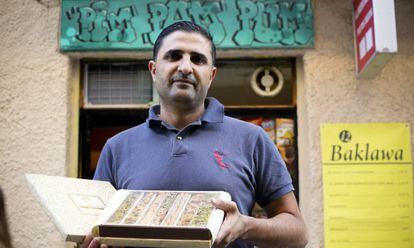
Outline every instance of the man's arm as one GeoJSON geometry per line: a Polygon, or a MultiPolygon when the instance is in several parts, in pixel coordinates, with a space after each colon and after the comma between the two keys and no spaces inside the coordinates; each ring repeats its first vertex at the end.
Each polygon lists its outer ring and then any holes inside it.
{"type": "Polygon", "coordinates": [[[235,202],[227,202],[220,200],[214,200],[213,203],[216,207],[225,211],[226,215],[225,219],[216,238],[215,244],[219,247],[226,247],[228,244],[237,239],[242,239],[261,248],[266,247],[304,247],[308,241],[308,234],[302,217],[298,208],[294,194],[290,192],[275,200],[266,205],[264,208],[268,217],[267,219],[260,219],[240,214],[235,202]]]}

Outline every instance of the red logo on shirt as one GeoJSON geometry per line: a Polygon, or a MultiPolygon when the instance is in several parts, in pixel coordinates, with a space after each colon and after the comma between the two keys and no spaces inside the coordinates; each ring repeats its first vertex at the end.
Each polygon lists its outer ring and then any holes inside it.
{"type": "Polygon", "coordinates": [[[217,163],[220,167],[221,168],[222,168],[226,169],[230,167],[230,165],[226,164],[223,162],[223,158],[224,154],[217,151],[213,151],[215,152],[213,154],[215,158],[217,163]]]}

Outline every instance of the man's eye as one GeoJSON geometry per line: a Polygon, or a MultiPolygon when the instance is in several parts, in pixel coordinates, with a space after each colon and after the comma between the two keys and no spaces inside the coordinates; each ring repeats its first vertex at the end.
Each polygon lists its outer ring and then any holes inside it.
{"type": "Polygon", "coordinates": [[[171,61],[175,61],[180,59],[181,57],[182,56],[178,53],[171,53],[167,55],[167,59],[171,61]]]}
{"type": "Polygon", "coordinates": [[[195,55],[196,56],[191,56],[191,61],[195,64],[205,64],[207,62],[205,58],[201,56],[195,55]]]}

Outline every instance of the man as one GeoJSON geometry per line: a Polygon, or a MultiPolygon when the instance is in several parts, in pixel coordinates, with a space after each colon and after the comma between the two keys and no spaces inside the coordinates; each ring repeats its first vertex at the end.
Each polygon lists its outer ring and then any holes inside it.
{"type": "MultiPolygon", "coordinates": [[[[217,100],[206,97],[209,88],[217,72],[215,65],[215,47],[209,33],[194,23],[188,22],[178,22],[163,30],[156,41],[153,52],[153,59],[147,64],[160,98],[160,105],[151,108],[147,122],[125,131],[108,140],[103,149],[94,179],[110,181],[116,188],[162,190],[222,190],[230,193],[234,201],[226,202],[218,200],[212,201],[215,206],[225,211],[226,215],[215,242],[217,247],[296,247],[303,247],[307,242],[307,233],[294,196],[290,177],[282,160],[273,143],[261,128],[248,123],[224,116],[224,108],[217,100]],[[249,216],[256,202],[263,206],[269,219],[257,219],[249,216]]],[[[97,241],[89,235],[84,242],[84,247],[98,247],[97,241]]]]}

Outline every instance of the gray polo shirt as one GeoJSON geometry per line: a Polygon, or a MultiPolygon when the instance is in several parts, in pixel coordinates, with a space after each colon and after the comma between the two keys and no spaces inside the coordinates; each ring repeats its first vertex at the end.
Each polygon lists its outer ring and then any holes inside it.
{"type": "MultiPolygon", "coordinates": [[[[103,148],[94,177],[95,180],[103,180],[111,182],[118,189],[169,190],[207,191],[216,190],[229,192],[242,214],[250,215],[255,202],[263,206],[293,190],[290,176],[282,159],[274,144],[260,127],[240,120],[225,116],[223,105],[213,98],[207,98],[205,104],[206,108],[204,113],[200,119],[179,130],[160,120],[158,116],[160,106],[153,106],[149,112],[149,117],[145,123],[124,131],[109,139],[103,148]]],[[[250,247],[245,244],[239,243],[231,247],[250,247]]]]}

